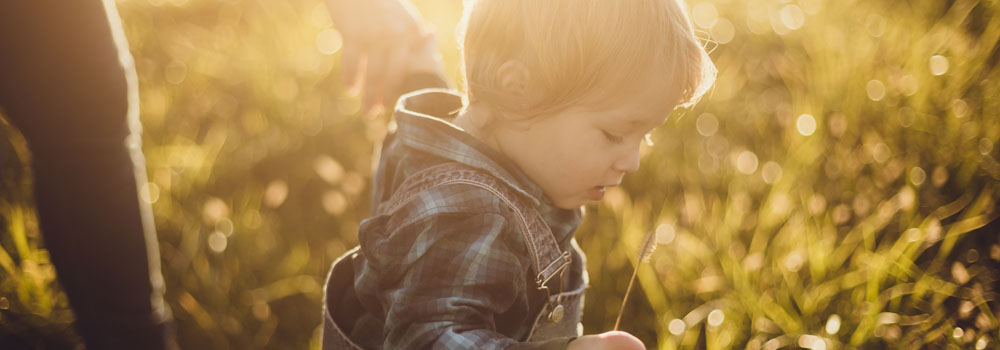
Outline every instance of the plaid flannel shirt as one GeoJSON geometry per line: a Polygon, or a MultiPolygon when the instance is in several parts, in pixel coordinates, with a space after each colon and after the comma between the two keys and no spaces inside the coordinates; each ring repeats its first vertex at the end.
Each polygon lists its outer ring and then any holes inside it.
{"type": "MultiPolygon", "coordinates": [[[[355,290],[366,311],[356,322],[350,337],[362,346],[372,349],[565,349],[570,337],[538,342],[521,342],[532,328],[535,316],[545,302],[545,294],[535,289],[529,253],[512,211],[492,194],[481,188],[459,184],[439,186],[427,191],[376,226],[370,217],[359,228],[360,254],[355,263],[355,290]]],[[[398,127],[387,136],[383,143],[375,177],[373,201],[375,207],[389,199],[395,189],[412,173],[443,162],[456,162],[483,170],[534,202],[564,251],[569,249],[574,230],[580,222],[581,211],[556,208],[546,199],[541,189],[524,175],[511,161],[447,121],[456,116],[462,105],[461,97],[448,91],[427,89],[405,97],[397,107],[394,117],[398,127]]],[[[565,275],[564,281],[581,277],[565,275]]]]}

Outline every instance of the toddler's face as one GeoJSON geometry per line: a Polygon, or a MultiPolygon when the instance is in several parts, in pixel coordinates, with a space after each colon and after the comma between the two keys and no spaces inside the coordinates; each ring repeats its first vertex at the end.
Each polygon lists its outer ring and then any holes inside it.
{"type": "Polygon", "coordinates": [[[518,128],[506,127],[498,134],[502,152],[512,159],[541,188],[557,207],[569,209],[578,207],[588,201],[601,199],[607,187],[620,185],[624,174],[638,170],[639,164],[639,149],[649,131],[663,123],[674,106],[665,106],[661,96],[648,92],[646,96],[634,96],[617,100],[617,105],[601,107],[589,106],[585,103],[548,116],[541,116],[527,127],[518,128]]]}

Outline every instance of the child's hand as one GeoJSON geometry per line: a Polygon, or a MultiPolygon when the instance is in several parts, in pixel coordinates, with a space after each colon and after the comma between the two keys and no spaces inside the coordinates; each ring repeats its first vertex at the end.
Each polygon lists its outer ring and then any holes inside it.
{"type": "Polygon", "coordinates": [[[645,350],[645,346],[639,339],[628,333],[620,331],[611,331],[595,335],[586,335],[578,338],[569,343],[567,350],[599,350],[603,349],[614,350],[645,350]]]}

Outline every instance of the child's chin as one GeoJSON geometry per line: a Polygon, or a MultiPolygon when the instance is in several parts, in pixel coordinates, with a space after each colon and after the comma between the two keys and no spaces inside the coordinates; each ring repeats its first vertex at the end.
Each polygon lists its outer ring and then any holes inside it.
{"type": "Polygon", "coordinates": [[[589,203],[596,203],[600,201],[595,201],[587,199],[564,199],[562,200],[553,202],[554,206],[561,209],[566,209],[570,210],[579,208],[579,207],[589,203]]]}

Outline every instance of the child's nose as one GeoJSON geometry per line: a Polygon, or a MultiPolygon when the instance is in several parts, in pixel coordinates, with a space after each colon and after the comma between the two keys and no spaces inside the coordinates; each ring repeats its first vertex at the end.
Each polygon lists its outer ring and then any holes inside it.
{"type": "Polygon", "coordinates": [[[638,144],[637,146],[624,152],[624,154],[616,161],[615,166],[615,170],[627,173],[635,172],[639,169],[640,161],[640,154],[638,144]]]}

